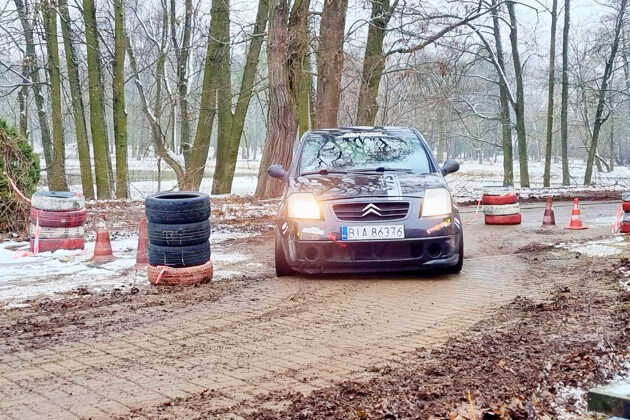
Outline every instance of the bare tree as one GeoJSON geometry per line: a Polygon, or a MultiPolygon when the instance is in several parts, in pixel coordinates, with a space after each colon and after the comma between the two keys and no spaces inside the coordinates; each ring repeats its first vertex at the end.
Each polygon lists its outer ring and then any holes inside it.
{"type": "Polygon", "coordinates": [[[610,53],[605,63],[605,66],[598,92],[598,99],[591,139],[589,147],[584,178],[584,185],[590,185],[592,177],[593,164],[596,156],[600,132],[602,126],[609,116],[603,116],[605,102],[610,79],[614,70],[614,66],[615,60],[619,46],[621,32],[628,0],[621,0],[616,17],[612,41],[611,42],[610,53]]]}
{"type": "Polygon", "coordinates": [[[88,85],[90,109],[90,123],[94,156],[94,164],[98,199],[106,199],[111,198],[110,175],[107,133],[105,120],[104,97],[103,93],[99,46],[99,41],[94,0],[83,0],[83,12],[85,25],[86,45],[87,51],[88,85]]]}
{"type": "Polygon", "coordinates": [[[344,62],[344,33],[348,0],[326,0],[324,4],[320,25],[320,32],[317,59],[318,74],[317,79],[317,95],[315,128],[321,128],[336,127],[341,91],[341,78],[344,62]]]}
{"type": "Polygon", "coordinates": [[[564,5],[563,47],[562,52],[562,81],[561,104],[561,149],[562,171],[562,185],[570,185],[570,177],[568,157],[568,114],[569,92],[568,65],[570,22],[570,0],[565,0],[564,5]]]}
{"type": "Polygon", "coordinates": [[[552,149],[553,143],[553,123],[554,101],[555,73],[556,34],[558,0],[553,0],[551,15],[550,46],[549,61],[548,94],[547,126],[546,131],[545,157],[545,161],[543,185],[546,187],[550,187],[552,149]]]}

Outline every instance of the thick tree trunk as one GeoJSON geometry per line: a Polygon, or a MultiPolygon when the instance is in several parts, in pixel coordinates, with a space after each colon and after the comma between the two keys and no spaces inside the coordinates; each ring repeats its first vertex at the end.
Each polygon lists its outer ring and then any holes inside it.
{"type": "Polygon", "coordinates": [[[570,18],[570,0],[565,0],[564,5],[563,47],[562,52],[562,80],[561,103],[561,148],[562,170],[562,185],[570,185],[570,177],[568,157],[568,105],[569,97],[568,62],[569,40],[570,18]]]}
{"type": "Polygon", "coordinates": [[[48,183],[51,190],[58,191],[67,191],[68,187],[65,170],[65,146],[62,122],[62,108],[61,85],[57,31],[57,11],[50,1],[46,0],[42,7],[46,41],[46,46],[48,57],[47,65],[50,81],[50,94],[52,117],[53,139],[52,158],[52,163],[47,172],[48,178],[48,183]]]}
{"type": "Polygon", "coordinates": [[[346,15],[348,0],[325,0],[321,17],[319,43],[317,58],[317,91],[315,128],[324,128],[337,127],[337,121],[341,89],[341,79],[344,62],[344,51],[343,51],[346,15]]]}
{"type": "Polygon", "coordinates": [[[548,99],[547,122],[546,134],[544,174],[543,181],[544,187],[549,187],[550,185],[552,152],[553,142],[553,124],[554,102],[555,72],[556,37],[557,12],[558,0],[553,0],[551,15],[550,49],[548,82],[548,99]]]}
{"type": "Polygon", "coordinates": [[[124,73],[125,61],[125,45],[123,0],[114,0],[114,51],[113,74],[113,87],[112,85],[113,99],[114,133],[116,157],[116,194],[117,198],[128,198],[128,162],[127,139],[127,115],[125,107],[125,77],[124,73]]]}
{"type": "MultiPolygon", "coordinates": [[[[287,63],[287,57],[298,60],[301,66],[303,56],[299,52],[291,49],[291,35],[296,34],[291,32],[291,26],[287,25],[288,4],[287,0],[269,0],[269,32],[267,45],[268,67],[269,103],[268,122],[268,133],[262,156],[258,181],[255,196],[258,200],[280,196],[283,191],[284,185],[282,181],[269,177],[266,172],[268,167],[272,164],[281,164],[287,169],[290,165],[297,132],[297,112],[295,91],[299,92],[299,86],[291,86],[291,80],[292,63],[287,63]]],[[[300,80],[300,75],[295,73],[293,81],[300,80]]],[[[292,16],[292,22],[300,22],[297,16],[292,16]]]]}
{"type": "MultiPolygon", "coordinates": [[[[212,194],[230,194],[236,166],[239,145],[243,132],[245,121],[251,98],[268,16],[268,0],[259,0],[258,10],[254,30],[247,55],[247,59],[243,73],[240,90],[234,113],[232,115],[231,90],[230,78],[231,72],[229,61],[229,50],[224,53],[220,70],[218,91],[220,100],[218,110],[218,124],[217,157],[212,189],[212,194]]],[[[229,29],[226,24],[224,34],[229,40],[229,29]]]]}
{"type": "Polygon", "coordinates": [[[72,39],[76,39],[71,29],[67,0],[59,0],[59,5],[62,31],[70,91],[75,132],[81,174],[82,190],[86,199],[91,200],[95,198],[94,189],[94,184],[87,129],[85,119],[85,108],[83,100],[83,96],[79,74],[76,52],[72,39]]]}
{"type": "Polygon", "coordinates": [[[106,199],[111,198],[110,179],[110,172],[108,166],[108,146],[103,93],[101,79],[102,79],[100,65],[98,36],[96,22],[94,0],[83,0],[83,9],[85,25],[87,57],[89,101],[90,107],[90,125],[92,137],[97,194],[99,199],[106,199]]]}
{"type": "Polygon", "coordinates": [[[49,168],[52,164],[53,159],[51,137],[46,110],[46,103],[41,88],[42,83],[40,79],[34,35],[33,25],[31,19],[31,15],[28,6],[28,2],[23,0],[14,0],[15,4],[24,34],[26,47],[26,53],[28,64],[30,78],[35,101],[40,129],[41,140],[46,167],[49,168]]]}
{"type": "MultiPolygon", "coordinates": [[[[211,22],[208,37],[208,43],[205,66],[198,123],[194,143],[192,148],[183,145],[184,156],[186,165],[186,173],[187,183],[193,188],[198,189],[202,181],[210,147],[212,130],[217,109],[217,92],[221,62],[224,53],[229,55],[229,45],[222,44],[219,40],[226,23],[219,18],[225,9],[230,12],[222,0],[213,0],[211,11],[211,22]]],[[[229,21],[229,16],[225,16],[225,18],[229,21]]],[[[231,91],[229,97],[231,98],[231,91]]]]}
{"type": "Polygon", "coordinates": [[[517,20],[515,10],[515,3],[512,1],[507,1],[507,6],[510,18],[510,39],[512,50],[512,55],[515,73],[516,83],[516,100],[514,105],[519,156],[520,182],[521,187],[530,187],[528,165],[527,142],[525,119],[525,105],[523,81],[523,68],[521,64],[518,43],[517,20]]]}
{"type": "Polygon", "coordinates": [[[606,95],[611,76],[614,69],[614,63],[618,49],[625,11],[627,4],[627,0],[621,0],[619,11],[616,20],[615,28],[611,48],[610,55],[606,62],[602,79],[598,94],[598,103],[596,111],[591,141],[586,165],[586,169],[584,179],[584,185],[591,185],[593,164],[596,156],[600,131],[602,126],[605,121],[603,117],[603,113],[606,100],[606,95]]]}
{"type": "MultiPolygon", "coordinates": [[[[504,186],[512,186],[514,182],[513,153],[512,138],[512,130],[510,118],[510,102],[508,88],[505,79],[499,76],[499,92],[500,108],[499,112],[501,124],[503,157],[504,177],[503,182],[504,186]]],[[[505,74],[505,65],[502,41],[499,20],[499,10],[496,8],[492,15],[493,23],[493,33],[495,40],[497,66],[502,73],[505,74]]],[[[492,6],[496,6],[498,0],[493,0],[492,6]]]]}
{"type": "Polygon", "coordinates": [[[385,62],[385,57],[383,53],[383,44],[386,30],[390,20],[393,7],[390,8],[389,0],[372,0],[372,9],[364,56],[356,119],[357,125],[374,125],[375,120],[378,109],[377,98],[381,77],[384,70],[385,62]]]}

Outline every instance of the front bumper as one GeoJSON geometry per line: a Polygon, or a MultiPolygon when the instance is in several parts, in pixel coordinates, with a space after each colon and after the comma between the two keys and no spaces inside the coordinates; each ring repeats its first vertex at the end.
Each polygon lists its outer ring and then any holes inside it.
{"type": "Polygon", "coordinates": [[[391,223],[405,225],[405,239],[384,240],[340,241],[341,226],[348,225],[348,222],[326,221],[280,220],[277,227],[287,263],[296,271],[310,274],[328,273],[382,272],[419,270],[452,266],[458,262],[460,238],[463,233],[459,214],[455,213],[448,216],[428,219],[415,219],[391,223]],[[443,224],[447,226],[436,230],[431,228],[443,224]]]}

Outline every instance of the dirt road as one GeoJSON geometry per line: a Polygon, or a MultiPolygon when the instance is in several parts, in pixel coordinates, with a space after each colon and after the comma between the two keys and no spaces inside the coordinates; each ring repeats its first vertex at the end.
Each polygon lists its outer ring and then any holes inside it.
{"type": "MultiPolygon", "coordinates": [[[[256,396],[290,390],[306,394],[344,380],[365,381],[379,374],[379,366],[403,366],[417,348],[436,348],[448,340],[461,335],[477,323],[493,317],[497,309],[519,297],[542,299],[551,291],[578,282],[582,273],[569,265],[577,254],[561,248],[550,248],[548,244],[606,237],[619,203],[583,203],[584,222],[592,227],[588,231],[538,231],[543,204],[524,204],[524,225],[517,227],[488,227],[474,220],[474,207],[464,208],[466,260],[463,272],[459,276],[389,275],[274,278],[272,265],[271,232],[252,239],[230,240],[221,245],[222,255],[233,253],[251,258],[224,258],[217,269],[239,274],[209,285],[179,290],[143,287],[124,288],[101,294],[77,293],[60,300],[40,300],[29,307],[0,311],[0,417],[16,418],[39,417],[187,417],[209,412],[247,414],[239,408],[256,396]],[[249,268],[241,275],[244,263],[249,268]]],[[[571,203],[556,203],[557,222],[567,223],[571,203]]],[[[284,408],[277,400],[271,399],[261,406],[274,410],[284,408]]],[[[592,266],[591,259],[582,256],[577,267],[592,266]]]]}

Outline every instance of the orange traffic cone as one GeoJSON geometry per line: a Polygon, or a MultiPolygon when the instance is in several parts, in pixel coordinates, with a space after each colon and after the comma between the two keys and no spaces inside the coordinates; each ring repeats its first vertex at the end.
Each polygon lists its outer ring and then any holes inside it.
{"type": "Polygon", "coordinates": [[[141,218],[139,222],[139,227],[138,240],[136,262],[134,266],[135,269],[141,269],[145,268],[148,264],[147,253],[148,245],[147,218],[141,218]]]}
{"type": "Polygon", "coordinates": [[[101,216],[102,221],[98,225],[97,230],[97,234],[93,257],[91,259],[92,262],[108,262],[114,260],[111,245],[110,236],[105,224],[104,220],[104,216],[101,216]]]}
{"type": "Polygon", "coordinates": [[[581,213],[579,205],[579,199],[575,198],[572,212],[571,219],[569,226],[565,227],[565,229],[580,230],[589,228],[583,225],[581,219],[581,213]]]}
{"type": "Polygon", "coordinates": [[[544,228],[552,228],[556,227],[554,210],[553,209],[552,202],[552,198],[550,195],[548,198],[547,196],[547,201],[544,213],[543,221],[542,226],[544,228]]]}

